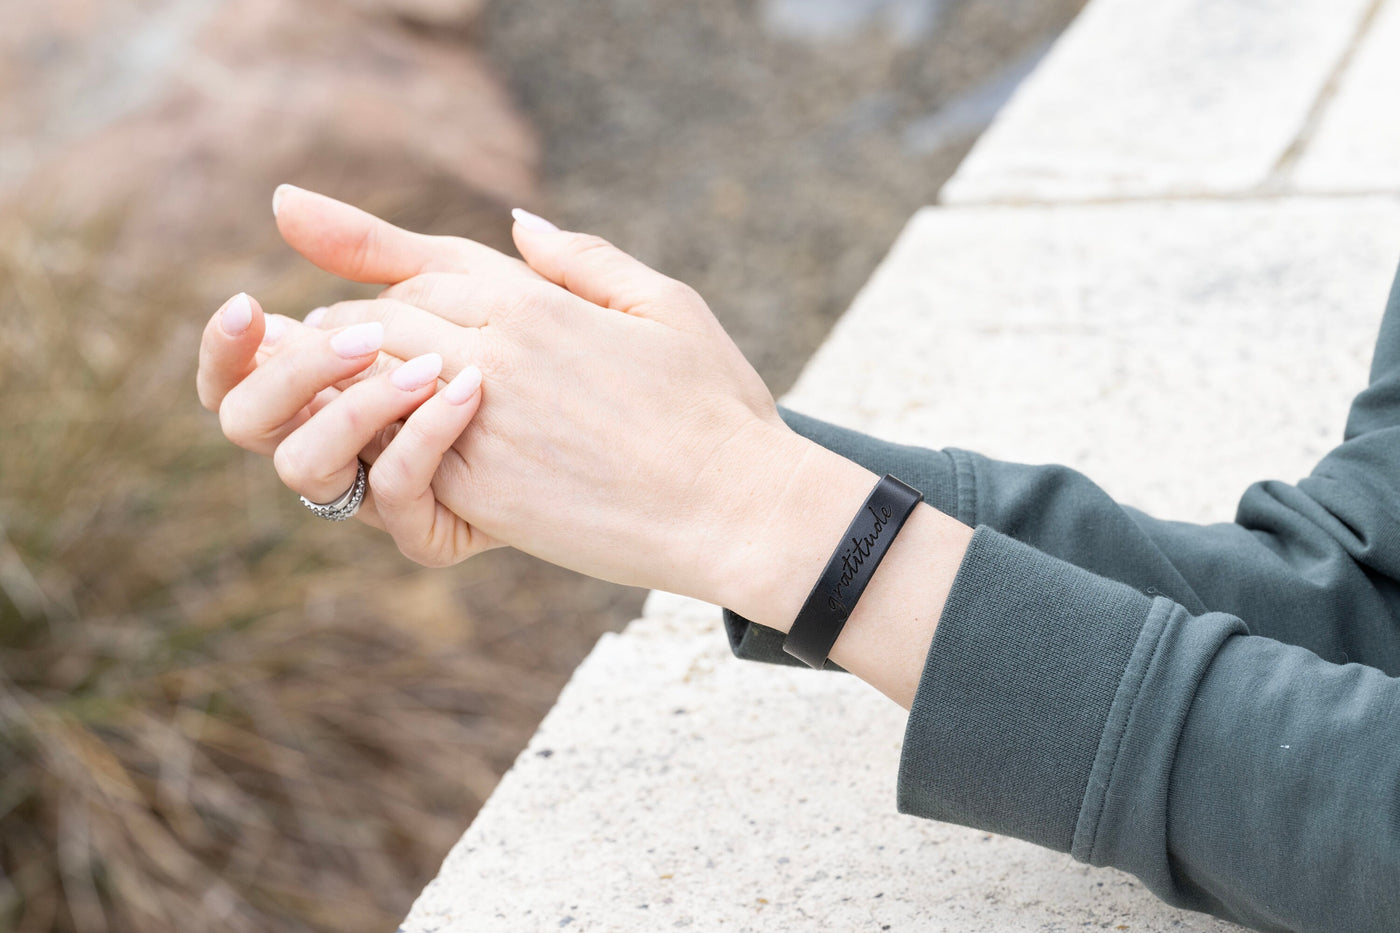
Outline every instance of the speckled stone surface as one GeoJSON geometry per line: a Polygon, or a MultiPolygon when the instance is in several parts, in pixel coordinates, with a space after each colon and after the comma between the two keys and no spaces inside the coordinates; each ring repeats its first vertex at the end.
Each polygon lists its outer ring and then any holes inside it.
{"type": "Polygon", "coordinates": [[[896,815],[892,783],[903,726],[901,711],[851,677],[739,663],[728,655],[712,606],[662,614],[639,621],[621,636],[605,636],[578,672],[526,751],[418,901],[404,927],[414,933],[506,930],[652,931],[678,929],[748,931],[1036,931],[1128,928],[1139,933],[1230,930],[1228,925],[1158,907],[1128,875],[1078,866],[1067,857],[999,837],[896,815]]]}
{"type": "Polygon", "coordinates": [[[1248,482],[1268,478],[1296,481],[1340,438],[1349,400],[1365,383],[1372,345],[1400,248],[1400,198],[1376,197],[1165,202],[1053,207],[927,209],[916,215],[875,276],[810,363],[786,401],[793,407],[885,438],[930,446],[956,446],[1018,461],[1063,463],[1083,470],[1119,499],[1165,517],[1196,521],[1230,520],[1248,482]]]}
{"type": "Polygon", "coordinates": [[[1400,1],[1384,0],[1326,107],[1316,131],[1298,163],[1292,181],[1297,188],[1322,192],[1400,190],[1400,120],[1396,120],[1396,96],[1400,91],[1400,1]]]}
{"type": "MultiPolygon", "coordinates": [[[[1297,479],[1340,437],[1349,398],[1365,382],[1370,350],[1400,246],[1400,189],[1388,181],[1377,195],[936,208],[919,211],[785,401],[795,408],[895,440],[1077,466],[1119,498],[1163,516],[1196,521],[1228,520],[1245,485],[1262,478],[1297,479]]],[[[1238,927],[1164,906],[1131,878],[1017,841],[895,813],[895,778],[905,714],[851,676],[737,662],[730,656],[715,607],[655,592],[641,620],[601,640],[403,924],[408,933],[527,930],[917,931],[921,933],[1023,933],[1099,929],[1154,933],[1214,933],[1238,927]]],[[[1307,79],[1280,89],[1245,83],[1261,96],[1255,118],[1233,98],[1217,107],[1201,75],[1183,77],[1211,118],[1195,126],[1233,136],[1238,119],[1252,118],[1265,136],[1299,116],[1291,94],[1312,93],[1365,4],[1344,0],[1210,4],[1172,0],[1160,11],[1141,3],[1139,23],[1170,37],[1174,17],[1193,11],[1217,27],[1247,9],[1281,20],[1216,35],[1196,69],[1218,69],[1215,85],[1231,83],[1230,48],[1259,68],[1283,55],[1307,79]]],[[[1100,77],[1116,72],[1148,89],[1177,80],[1194,46],[1177,47],[1177,67],[1156,73],[1140,62],[1115,70],[1102,58],[1140,54],[1122,34],[1096,45],[1080,34],[1108,27],[1091,21],[1022,89],[1011,110],[1075,95],[1107,113],[1119,92],[1100,77]]],[[[1119,178],[1123,137],[1108,133],[1095,163],[1092,137],[1052,153],[1065,178],[1119,178]]],[[[1241,184],[1274,156],[1242,155],[1226,146],[1195,176],[1201,187],[1241,184]]],[[[980,165],[1017,165],[1023,138],[1008,130],[978,149],[980,165]]],[[[1123,17],[1120,0],[1096,0],[1085,16],[1123,17]]],[[[1152,177],[1172,191],[1186,175],[1173,168],[1152,177]]],[[[1046,197],[1076,197],[1083,189],[1050,186],[1046,197]]],[[[1093,135],[1089,118],[1068,130],[1093,135]]]]}
{"type": "Polygon", "coordinates": [[[981,138],[940,196],[943,203],[1091,200],[1249,192],[1264,186],[1306,125],[1314,105],[1358,31],[1372,0],[1094,0],[1060,39],[1056,47],[981,138]]]}
{"type": "MultiPolygon", "coordinates": [[[[1178,518],[1226,519],[1246,481],[1272,476],[1296,477],[1339,436],[1348,398],[1364,381],[1369,350],[1400,241],[1400,199],[1381,198],[1063,208],[931,210],[920,213],[790,395],[793,406],[903,441],[967,446],[1002,456],[1060,461],[1084,469],[1126,500],[1178,518]]],[[[1142,933],[1227,930],[1231,926],[1163,906],[1131,878],[1005,838],[899,816],[894,809],[894,782],[904,713],[851,677],[747,664],[730,658],[715,608],[656,593],[643,619],[600,643],[415,907],[404,928],[415,933],[509,929],[794,931],[798,930],[1039,931],[1121,927],[1142,933]]]]}

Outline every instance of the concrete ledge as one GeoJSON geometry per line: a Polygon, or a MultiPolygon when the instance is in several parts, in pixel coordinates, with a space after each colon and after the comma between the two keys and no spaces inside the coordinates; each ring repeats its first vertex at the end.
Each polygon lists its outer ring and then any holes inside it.
{"type": "Polygon", "coordinates": [[[1317,132],[1304,152],[1291,182],[1295,189],[1320,192],[1400,191],[1400,121],[1394,120],[1396,95],[1400,90],[1400,3],[1390,0],[1378,8],[1367,35],[1340,80],[1336,93],[1326,108],[1317,132]]]}
{"type": "Polygon", "coordinates": [[[920,211],[785,400],[796,409],[885,438],[932,447],[959,446],[1004,459],[1068,464],[1087,473],[1119,499],[1165,517],[1196,521],[1232,520],[1237,499],[1250,482],[1266,478],[1297,480],[1339,439],[1350,398],[1366,383],[1370,354],[1400,247],[1400,198],[1376,197],[935,209],[920,211]]]}
{"type": "Polygon", "coordinates": [[[893,784],[903,727],[903,712],[850,676],[746,664],[729,657],[713,606],[679,609],[671,597],[665,610],[635,623],[622,636],[605,636],[579,670],[525,752],[413,908],[403,928],[414,933],[514,930],[954,931],[1036,931],[1129,924],[1138,933],[1233,930],[1232,926],[1196,917],[1186,919],[1157,903],[1128,875],[1090,869],[1063,856],[1009,839],[895,814],[893,784]]]}
{"type": "MultiPolygon", "coordinates": [[[[1001,455],[1065,462],[1088,470],[1117,494],[1179,517],[1225,519],[1247,480],[1300,474],[1339,437],[1347,400],[1360,385],[1400,238],[1400,198],[1216,204],[1143,204],[1074,208],[933,210],[920,213],[800,380],[788,402],[816,414],[906,441],[967,445],[1001,455]]],[[[1218,931],[1233,927],[1166,907],[1125,874],[1094,870],[1020,842],[895,814],[893,790],[905,714],[852,677],[740,663],[730,658],[715,608],[659,593],[625,634],[602,640],[405,922],[411,933],[513,929],[650,930],[654,929],[1034,931],[1129,924],[1134,931],[1218,931]]]]}
{"type": "MultiPolygon", "coordinates": [[[[978,146],[945,194],[954,207],[921,210],[785,400],[794,407],[880,436],[928,446],[958,445],[1007,459],[1064,463],[1082,469],[1120,499],[1169,518],[1228,521],[1246,484],[1264,478],[1298,479],[1340,438],[1349,399],[1365,382],[1372,344],[1400,246],[1400,138],[1385,120],[1400,40],[1400,0],[1095,0],[978,146]],[[1372,194],[1334,197],[1273,197],[1291,185],[1372,194]],[[969,206],[969,201],[1039,201],[1015,207],[969,206]],[[1129,203],[1066,204],[1089,198],[1129,203]]],[[[490,929],[817,931],[871,930],[1024,933],[1082,928],[1217,933],[1237,927],[1163,905],[1131,878],[1006,838],[897,815],[893,796],[905,714],[852,677],[741,663],[730,657],[715,607],[654,593],[641,620],[600,642],[403,924],[409,933],[462,933],[490,929]]]]}
{"type": "Polygon", "coordinates": [[[1371,0],[1094,0],[1065,33],[1051,53],[984,134],[940,196],[945,204],[1051,202],[1250,193],[1262,188],[1307,124],[1314,106],[1364,22],[1371,0]]]}

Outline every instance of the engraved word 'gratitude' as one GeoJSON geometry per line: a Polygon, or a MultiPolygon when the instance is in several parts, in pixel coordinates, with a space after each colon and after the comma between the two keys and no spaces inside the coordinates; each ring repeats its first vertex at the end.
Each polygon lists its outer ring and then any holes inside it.
{"type": "Polygon", "coordinates": [[[844,591],[852,584],[866,560],[870,555],[892,517],[892,510],[887,506],[881,506],[878,514],[874,506],[867,505],[867,509],[874,520],[873,528],[869,534],[863,537],[851,537],[850,545],[842,555],[842,572],[836,584],[828,595],[827,604],[830,610],[848,616],[850,612],[842,598],[844,591]]]}

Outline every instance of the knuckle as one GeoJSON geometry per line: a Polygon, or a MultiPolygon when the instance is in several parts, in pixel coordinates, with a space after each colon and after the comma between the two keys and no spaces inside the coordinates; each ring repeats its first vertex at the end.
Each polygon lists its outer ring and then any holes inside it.
{"type": "Polygon", "coordinates": [[[700,295],[690,285],[675,279],[667,278],[657,285],[658,298],[667,304],[682,305],[693,305],[702,302],[700,295]]]}
{"type": "Polygon", "coordinates": [[[339,472],[341,464],[329,464],[317,461],[315,451],[291,437],[279,444],[273,452],[273,464],[279,478],[287,487],[302,493],[317,487],[330,485],[333,477],[339,472]]]}
{"type": "Polygon", "coordinates": [[[483,257],[483,249],[481,245],[469,239],[455,236],[442,238],[443,251],[445,255],[452,257],[455,268],[464,269],[470,269],[479,265],[483,257]]]}
{"type": "Polygon", "coordinates": [[[249,448],[256,442],[258,432],[252,428],[251,414],[242,394],[234,392],[226,396],[218,408],[221,431],[229,441],[240,447],[249,448]]]}
{"type": "MultiPolygon", "coordinates": [[[[529,344],[536,335],[536,325],[558,320],[562,315],[564,308],[560,301],[560,292],[557,287],[540,281],[510,283],[510,287],[497,288],[488,293],[479,293],[490,307],[490,321],[495,322],[509,322],[511,339],[529,344]]],[[[478,341],[478,347],[497,342],[492,340],[478,341]]]]}
{"type": "Polygon", "coordinates": [[[418,275],[391,286],[380,293],[379,298],[397,301],[420,306],[430,301],[436,290],[436,274],[427,273],[418,275]]]}
{"type": "Polygon", "coordinates": [[[434,547],[430,541],[416,540],[412,541],[395,538],[395,542],[401,554],[418,564],[427,568],[438,569],[451,565],[453,561],[438,548],[434,547]]]}
{"type": "Polygon", "coordinates": [[[520,320],[528,321],[537,319],[540,315],[547,312],[553,305],[551,292],[536,283],[530,283],[529,287],[513,287],[501,290],[495,295],[492,303],[496,306],[498,315],[501,319],[520,320]]]}
{"type": "Polygon", "coordinates": [[[354,323],[348,319],[347,308],[347,302],[333,302],[326,306],[322,317],[314,331],[322,333],[322,339],[329,339],[329,332],[348,323],[354,323]]]}
{"type": "Polygon", "coordinates": [[[425,546],[419,542],[401,541],[396,538],[394,544],[399,545],[399,553],[417,565],[434,569],[447,566],[446,562],[429,546],[425,546]]]}
{"type": "MultiPolygon", "coordinates": [[[[516,369],[513,353],[500,341],[482,341],[472,354],[469,363],[476,366],[493,381],[498,382],[508,381],[516,369]]],[[[523,344],[527,353],[534,344],[534,340],[528,340],[523,344]]]]}
{"type": "Polygon", "coordinates": [[[352,250],[352,267],[360,271],[364,271],[370,269],[380,251],[380,235],[376,224],[368,224],[356,238],[352,250]]]}
{"type": "Polygon", "coordinates": [[[389,335],[411,328],[412,321],[405,312],[411,304],[399,299],[376,303],[373,314],[365,317],[364,320],[377,320],[382,323],[386,336],[386,343],[389,335]]]}
{"type": "Polygon", "coordinates": [[[397,435],[398,444],[405,445],[410,449],[421,451],[432,448],[432,436],[420,418],[411,418],[404,422],[397,435]]]}
{"type": "Polygon", "coordinates": [[[598,235],[589,233],[583,233],[575,236],[571,242],[570,251],[576,259],[589,258],[605,252],[612,252],[615,248],[612,243],[598,235]]]}
{"type": "Polygon", "coordinates": [[[304,451],[291,441],[283,441],[273,452],[273,464],[278,477],[285,485],[294,490],[305,488],[306,481],[310,478],[304,451]]]}
{"type": "Polygon", "coordinates": [[[407,540],[399,536],[394,536],[394,542],[401,555],[411,561],[425,567],[432,567],[418,542],[407,540]]]}
{"type": "Polygon", "coordinates": [[[379,458],[369,470],[368,479],[369,488],[373,491],[377,502],[389,508],[393,508],[408,501],[412,497],[408,488],[408,475],[400,458],[386,455],[379,458]]]}
{"type": "Polygon", "coordinates": [[[352,402],[356,400],[347,396],[341,400],[347,404],[342,405],[340,416],[345,434],[351,437],[363,437],[371,433],[377,433],[378,425],[371,426],[368,422],[368,418],[364,411],[352,402]]]}
{"type": "Polygon", "coordinates": [[[379,303],[360,299],[343,301],[331,306],[327,316],[327,321],[333,321],[333,326],[338,327],[370,322],[377,319],[382,320],[383,314],[373,313],[381,309],[374,307],[379,303]]]}

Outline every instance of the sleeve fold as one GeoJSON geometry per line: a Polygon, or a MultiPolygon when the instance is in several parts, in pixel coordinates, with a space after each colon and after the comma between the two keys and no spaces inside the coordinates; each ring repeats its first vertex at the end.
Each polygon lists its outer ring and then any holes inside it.
{"type": "Polygon", "coordinates": [[[1009,835],[1072,854],[1078,860],[1131,872],[1163,900],[1265,930],[1330,933],[1394,929],[1400,906],[1400,682],[1371,667],[1331,664],[1305,649],[1249,634],[1243,620],[1223,612],[1193,613],[1163,596],[1149,596],[1046,554],[984,526],[977,527],[932,642],[906,728],[898,782],[900,811],[1009,835]]]}
{"type": "Polygon", "coordinates": [[[935,633],[908,722],[899,774],[898,802],[901,812],[964,824],[1022,838],[1063,851],[1070,851],[1092,768],[1129,663],[1146,653],[1159,624],[1147,624],[1169,604],[1062,562],[985,526],[976,528],[935,633]]]}

